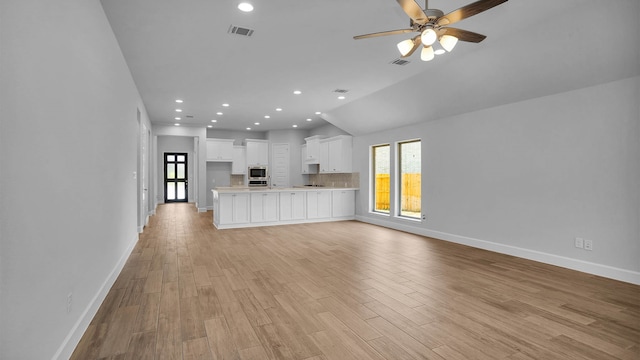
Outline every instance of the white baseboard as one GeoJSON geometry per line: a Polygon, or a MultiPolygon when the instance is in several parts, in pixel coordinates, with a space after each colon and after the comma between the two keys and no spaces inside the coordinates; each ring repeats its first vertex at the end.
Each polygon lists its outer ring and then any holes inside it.
{"type": "Polygon", "coordinates": [[[640,285],[640,272],[636,272],[628,270],[566,257],[518,247],[483,240],[447,233],[423,228],[409,224],[404,224],[376,218],[357,215],[356,220],[372,224],[451,242],[500,253],[557,266],[612,279],[630,283],[640,285]]]}
{"type": "Polygon", "coordinates": [[[65,359],[69,359],[89,325],[121,271],[134,248],[138,240],[138,234],[129,245],[98,291],[87,306],[52,358],[52,360],[65,359]]]}

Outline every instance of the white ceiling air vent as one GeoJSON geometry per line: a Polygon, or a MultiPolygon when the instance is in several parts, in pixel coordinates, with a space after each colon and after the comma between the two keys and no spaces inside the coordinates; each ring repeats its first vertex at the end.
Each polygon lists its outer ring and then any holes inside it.
{"type": "Polygon", "coordinates": [[[391,64],[403,66],[409,63],[410,63],[410,61],[398,58],[389,63],[391,64]]]}
{"type": "Polygon", "coordinates": [[[254,30],[237,26],[231,25],[230,26],[228,30],[228,33],[240,35],[250,37],[254,32],[254,30]]]}
{"type": "Polygon", "coordinates": [[[344,89],[336,89],[332,92],[339,93],[346,93],[350,90],[344,89]]]}

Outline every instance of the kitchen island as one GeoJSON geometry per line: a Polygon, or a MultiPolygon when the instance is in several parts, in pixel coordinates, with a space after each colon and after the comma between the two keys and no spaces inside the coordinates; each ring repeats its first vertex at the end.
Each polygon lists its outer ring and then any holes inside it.
{"type": "Polygon", "coordinates": [[[355,193],[358,189],[354,188],[312,187],[300,186],[291,188],[274,188],[220,187],[211,190],[213,194],[213,224],[218,229],[238,228],[319,222],[350,220],[355,219],[355,193]]]}

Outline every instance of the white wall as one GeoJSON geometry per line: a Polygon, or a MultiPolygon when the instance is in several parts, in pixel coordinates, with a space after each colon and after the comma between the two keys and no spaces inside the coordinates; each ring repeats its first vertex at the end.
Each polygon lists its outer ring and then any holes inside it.
{"type": "Polygon", "coordinates": [[[0,192],[0,359],[35,359],[68,358],[128,256],[137,238],[137,181],[132,177],[137,168],[137,108],[142,109],[144,121],[148,123],[141,100],[100,3],[96,0],[68,0],[63,2],[31,1],[0,1],[0,97],[2,112],[0,123],[0,168],[2,172],[0,192]],[[67,296],[72,293],[71,312],[67,313],[67,296]]]}
{"type": "Polygon", "coordinates": [[[361,173],[361,189],[358,198],[358,219],[546,262],[640,284],[640,128],[640,77],[627,79],[423,123],[394,130],[356,137],[354,141],[354,168],[361,173]],[[369,213],[369,146],[377,144],[414,138],[422,138],[423,179],[422,206],[428,221],[420,223],[399,220],[369,213]],[[575,236],[593,240],[595,250],[587,251],[573,247],[575,236]]]}

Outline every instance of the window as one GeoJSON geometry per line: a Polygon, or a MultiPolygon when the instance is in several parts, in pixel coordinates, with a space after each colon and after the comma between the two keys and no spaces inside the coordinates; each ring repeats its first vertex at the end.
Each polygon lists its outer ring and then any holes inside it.
{"type": "Polygon", "coordinates": [[[389,214],[390,210],[390,144],[372,146],[372,167],[373,171],[372,178],[373,211],[389,214]]]}
{"type": "Polygon", "coordinates": [[[399,175],[398,187],[399,211],[398,215],[404,217],[415,218],[420,219],[421,215],[421,140],[412,140],[398,143],[399,175]]]}

